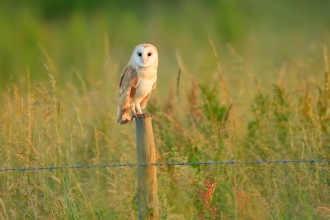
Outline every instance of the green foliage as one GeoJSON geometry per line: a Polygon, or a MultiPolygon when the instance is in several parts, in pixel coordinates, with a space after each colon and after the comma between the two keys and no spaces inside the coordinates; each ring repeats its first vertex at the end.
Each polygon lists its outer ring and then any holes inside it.
{"type": "Polygon", "coordinates": [[[215,123],[221,124],[224,120],[226,115],[227,110],[226,108],[219,105],[219,103],[217,95],[219,91],[215,88],[211,89],[205,86],[200,86],[201,94],[203,102],[203,113],[207,120],[212,121],[215,123]]]}

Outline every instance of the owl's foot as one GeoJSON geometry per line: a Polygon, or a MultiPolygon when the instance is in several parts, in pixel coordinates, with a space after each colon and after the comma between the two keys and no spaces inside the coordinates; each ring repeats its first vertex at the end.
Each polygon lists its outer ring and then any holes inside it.
{"type": "Polygon", "coordinates": [[[148,113],[143,113],[141,114],[137,113],[139,114],[133,113],[132,120],[134,118],[138,119],[137,118],[149,117],[153,116],[152,115],[148,113]]]}
{"type": "Polygon", "coordinates": [[[134,105],[130,106],[132,107],[132,116],[133,114],[132,119],[134,118],[138,118],[138,115],[136,113],[136,106],[134,105]]]}
{"type": "Polygon", "coordinates": [[[141,114],[137,114],[137,117],[151,117],[152,115],[148,113],[143,113],[141,114]]]}

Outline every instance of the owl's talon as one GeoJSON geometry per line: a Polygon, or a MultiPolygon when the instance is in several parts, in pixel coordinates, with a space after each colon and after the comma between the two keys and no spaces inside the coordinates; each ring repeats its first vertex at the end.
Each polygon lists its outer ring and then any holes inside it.
{"type": "Polygon", "coordinates": [[[136,114],[137,113],[134,114],[133,112],[132,120],[134,118],[139,119],[137,118],[148,117],[152,117],[152,114],[147,113],[143,113],[139,114],[140,113],[136,114]]]}
{"type": "Polygon", "coordinates": [[[132,118],[138,118],[138,116],[134,111],[133,114],[132,118]]]}

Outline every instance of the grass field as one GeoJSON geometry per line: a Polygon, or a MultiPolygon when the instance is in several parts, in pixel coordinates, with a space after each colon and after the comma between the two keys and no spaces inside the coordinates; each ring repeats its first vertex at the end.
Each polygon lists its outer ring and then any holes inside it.
{"type": "MultiPolygon", "coordinates": [[[[299,159],[330,159],[330,78],[329,74],[330,40],[330,21],[329,4],[326,0],[315,3],[308,1],[282,1],[263,3],[255,1],[211,1],[207,3],[188,1],[163,3],[159,1],[125,4],[103,2],[101,6],[89,1],[59,2],[52,4],[34,0],[29,3],[20,0],[18,4],[0,2],[0,168],[125,163],[136,163],[135,138],[135,122],[121,127],[115,123],[119,77],[135,46],[140,43],[152,43],[158,48],[159,56],[158,83],[147,106],[147,111],[152,114],[158,162],[177,161],[209,161],[299,159]],[[176,80],[180,68],[180,81],[176,80]]],[[[158,193],[161,219],[200,219],[201,212],[209,219],[200,191],[206,179],[216,180],[216,186],[212,201],[216,208],[216,219],[330,219],[330,168],[329,163],[288,163],[290,164],[163,166],[158,168],[158,193]]],[[[112,168],[0,172],[0,219],[137,219],[136,179],[136,169],[128,167],[112,168]]]]}

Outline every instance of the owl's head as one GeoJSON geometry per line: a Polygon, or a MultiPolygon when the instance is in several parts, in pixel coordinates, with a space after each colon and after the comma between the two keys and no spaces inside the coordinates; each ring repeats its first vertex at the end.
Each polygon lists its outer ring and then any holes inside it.
{"type": "Polygon", "coordinates": [[[133,52],[133,58],[136,64],[141,67],[148,67],[154,64],[157,59],[158,59],[158,55],[157,50],[153,45],[149,44],[141,44],[137,46],[136,46],[133,52]]]}

